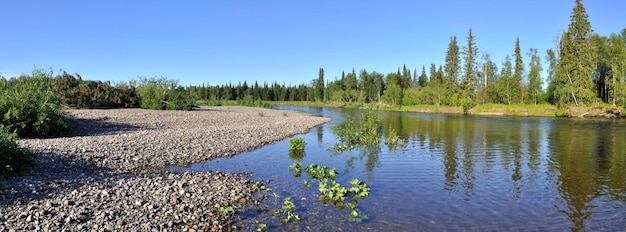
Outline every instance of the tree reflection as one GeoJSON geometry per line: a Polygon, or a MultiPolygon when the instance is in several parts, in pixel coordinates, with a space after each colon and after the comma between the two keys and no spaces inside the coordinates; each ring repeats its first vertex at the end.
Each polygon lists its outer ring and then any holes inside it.
{"type": "MultiPolygon", "coordinates": [[[[552,168],[558,173],[557,187],[560,197],[564,201],[564,205],[556,205],[557,209],[568,216],[573,224],[572,229],[577,230],[584,229],[586,221],[593,215],[593,209],[599,206],[593,201],[607,194],[621,196],[624,192],[624,145],[617,145],[615,141],[626,141],[623,132],[623,127],[616,133],[614,122],[595,122],[572,120],[553,124],[551,131],[551,147],[550,155],[556,163],[552,168]],[[615,175],[612,173],[620,173],[615,175]]],[[[619,201],[624,201],[623,197],[618,197],[619,201]]]]}

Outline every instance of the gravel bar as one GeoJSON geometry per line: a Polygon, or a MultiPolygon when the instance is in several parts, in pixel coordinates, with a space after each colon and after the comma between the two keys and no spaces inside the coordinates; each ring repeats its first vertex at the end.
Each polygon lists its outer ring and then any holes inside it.
{"type": "Polygon", "coordinates": [[[157,111],[140,109],[84,110],[70,110],[72,132],[67,137],[47,139],[19,139],[19,143],[30,148],[37,153],[38,167],[33,168],[28,175],[0,180],[3,186],[0,192],[0,231],[226,231],[236,229],[231,226],[234,214],[222,213],[219,209],[227,209],[229,204],[246,205],[259,203],[252,197],[261,183],[249,180],[248,174],[215,172],[183,173],[161,171],[167,167],[188,165],[219,157],[233,156],[311,129],[330,120],[297,112],[248,107],[227,106],[223,107],[204,107],[191,111],[157,111]]]}

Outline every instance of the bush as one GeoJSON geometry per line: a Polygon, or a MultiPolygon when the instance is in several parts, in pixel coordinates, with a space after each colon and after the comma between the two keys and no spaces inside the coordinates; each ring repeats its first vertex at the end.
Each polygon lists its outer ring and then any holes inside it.
{"type": "MultiPolygon", "coordinates": [[[[0,90],[0,123],[9,131],[14,132],[21,137],[50,137],[62,135],[68,128],[67,115],[63,110],[63,100],[56,94],[47,88],[49,80],[45,76],[41,77],[41,73],[33,72],[33,77],[23,76],[16,80],[12,80],[12,84],[4,84],[0,90]]],[[[2,82],[9,83],[4,80],[2,82]]]]}
{"type": "Polygon", "coordinates": [[[159,110],[190,110],[195,106],[196,100],[195,95],[188,91],[178,84],[178,81],[165,78],[140,78],[139,81],[133,81],[133,84],[137,84],[136,88],[141,98],[141,108],[159,110]]]}
{"type": "Polygon", "coordinates": [[[292,151],[303,151],[306,145],[306,143],[303,138],[293,138],[289,140],[289,150],[292,151]]]}
{"type": "Polygon", "coordinates": [[[24,174],[28,169],[28,168],[34,164],[34,154],[27,148],[20,147],[16,142],[16,133],[9,133],[4,127],[0,125],[0,176],[10,176],[24,174]]]}
{"type": "Polygon", "coordinates": [[[460,101],[464,114],[467,114],[470,109],[476,106],[476,103],[470,98],[467,97],[460,100],[460,101]]]}
{"type": "Polygon", "coordinates": [[[380,144],[380,138],[382,134],[382,128],[378,119],[377,112],[372,110],[371,110],[366,113],[361,113],[360,120],[357,126],[353,118],[347,115],[345,122],[341,125],[336,126],[332,128],[333,132],[338,135],[342,143],[346,143],[349,145],[355,145],[376,146],[380,144]]]}

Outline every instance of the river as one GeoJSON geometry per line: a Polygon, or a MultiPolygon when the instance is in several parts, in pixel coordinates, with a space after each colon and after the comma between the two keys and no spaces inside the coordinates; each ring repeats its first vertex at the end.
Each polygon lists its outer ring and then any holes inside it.
{"type": "Polygon", "coordinates": [[[309,133],[293,136],[305,139],[307,144],[303,156],[289,156],[287,139],[233,157],[213,160],[188,167],[189,171],[249,172],[254,179],[271,181],[266,185],[271,189],[262,205],[239,213],[242,220],[236,223],[245,230],[255,230],[262,222],[271,231],[364,231],[477,231],[528,230],[551,231],[558,230],[621,231],[626,230],[626,124],[625,120],[473,116],[377,111],[384,135],[394,129],[405,142],[404,146],[389,146],[382,144],[376,149],[358,148],[340,153],[328,148],[341,142],[331,128],[342,123],[348,114],[357,119],[363,110],[334,108],[276,106],[277,109],[295,110],[332,118],[331,122],[312,129],[309,133]],[[288,170],[293,162],[301,162],[304,168],[312,163],[336,168],[339,173],[336,178],[337,182],[347,186],[350,179],[359,178],[372,188],[368,198],[358,201],[359,220],[350,217],[350,210],[337,208],[320,202],[316,181],[312,181],[306,174],[296,177],[288,170]],[[280,222],[286,214],[275,215],[272,210],[280,209],[285,197],[291,197],[301,221],[284,224],[280,222]],[[309,189],[304,186],[305,179],[313,184],[309,189]]]}

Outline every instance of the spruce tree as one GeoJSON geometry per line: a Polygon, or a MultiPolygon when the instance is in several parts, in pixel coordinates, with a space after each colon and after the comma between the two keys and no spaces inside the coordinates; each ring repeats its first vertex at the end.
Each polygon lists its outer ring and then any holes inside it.
{"type": "Polygon", "coordinates": [[[571,20],[567,30],[562,36],[559,47],[559,59],[555,85],[554,96],[558,105],[569,104],[573,103],[577,105],[592,103],[596,98],[594,91],[595,87],[592,76],[594,71],[596,58],[595,48],[591,39],[593,31],[586,12],[581,0],[576,0],[570,19],[571,20]]]}
{"type": "Polygon", "coordinates": [[[422,69],[421,75],[419,76],[419,80],[418,82],[420,87],[426,87],[428,83],[428,78],[425,70],[425,66],[423,66],[422,69]]]}
{"type": "Polygon", "coordinates": [[[523,63],[520,46],[520,41],[518,36],[515,43],[514,55],[515,59],[514,74],[513,72],[512,86],[511,90],[512,92],[511,96],[513,97],[513,101],[517,103],[524,103],[524,96],[523,87],[524,89],[523,80],[523,74],[524,68],[523,63]]]}
{"type": "Polygon", "coordinates": [[[528,78],[528,98],[531,103],[537,104],[540,96],[542,92],[542,82],[541,75],[542,69],[540,56],[536,54],[538,53],[537,49],[533,48],[529,50],[528,54],[530,58],[528,78]]]}
{"type": "Polygon", "coordinates": [[[445,74],[442,85],[446,94],[444,100],[445,104],[450,104],[457,100],[452,98],[456,94],[458,75],[459,77],[460,65],[460,53],[458,45],[456,40],[456,36],[451,36],[446,55],[444,68],[445,74]]]}
{"type": "Polygon", "coordinates": [[[463,95],[476,102],[476,85],[478,77],[477,76],[477,64],[476,60],[478,56],[478,48],[475,41],[475,38],[472,32],[472,30],[470,27],[468,34],[467,41],[467,45],[463,47],[462,53],[464,56],[464,74],[462,84],[463,91],[463,95]]]}

